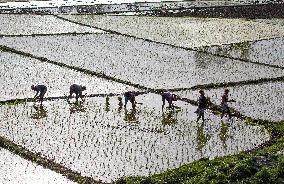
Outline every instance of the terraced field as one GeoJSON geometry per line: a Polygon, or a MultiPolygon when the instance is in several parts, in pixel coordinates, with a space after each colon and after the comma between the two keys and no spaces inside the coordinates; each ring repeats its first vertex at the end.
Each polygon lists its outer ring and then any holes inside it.
{"type": "Polygon", "coordinates": [[[224,58],[208,54],[185,50],[149,42],[112,34],[94,34],[96,35],[60,36],[52,36],[22,37],[18,38],[12,37],[1,39],[0,43],[14,49],[32,54],[38,57],[43,57],[56,62],[63,63],[67,65],[85,69],[96,72],[103,73],[108,76],[112,76],[119,79],[150,88],[160,88],[164,89],[181,88],[187,88],[199,85],[228,82],[235,82],[247,80],[254,80],[262,78],[271,78],[283,76],[284,73],[282,69],[275,68],[239,61],[235,59],[224,58]]]}
{"type": "MultiPolygon", "coordinates": [[[[117,181],[132,183],[140,183],[143,178],[151,179],[154,183],[171,182],[163,176],[177,177],[174,173],[191,172],[186,169],[193,168],[200,163],[206,162],[201,168],[210,168],[220,159],[241,159],[247,158],[255,149],[264,152],[262,148],[278,140],[284,117],[283,100],[283,83],[284,71],[282,61],[282,48],[284,28],[279,22],[271,25],[262,21],[226,20],[219,30],[215,28],[223,21],[218,19],[169,18],[169,22],[152,17],[100,16],[83,16],[77,17],[69,15],[62,16],[70,21],[54,16],[22,15],[4,15],[0,16],[3,29],[0,29],[0,81],[1,86],[0,109],[0,148],[7,161],[0,162],[1,166],[19,164],[17,177],[8,177],[10,171],[3,169],[5,181],[12,180],[19,183],[73,183],[109,183],[117,181]],[[229,98],[236,99],[235,103],[230,104],[236,114],[232,119],[220,118],[220,98],[225,88],[231,89],[229,98]],[[212,106],[205,111],[205,122],[196,122],[197,101],[200,89],[204,89],[206,96],[210,97],[212,106]],[[87,86],[87,97],[77,103],[67,100],[70,85],[76,83],[87,86]],[[169,91],[177,94],[182,98],[175,102],[176,109],[162,109],[161,91],[169,91]],[[32,99],[34,92],[29,88],[33,84],[45,84],[49,88],[42,106],[32,99]],[[138,103],[136,109],[132,109],[129,103],[124,107],[123,93],[130,90],[142,92],[135,98],[138,103]],[[42,178],[29,173],[31,162],[51,170],[43,171],[42,178]],[[192,38],[189,33],[191,28],[185,26],[189,22],[198,29],[192,38]],[[242,26],[249,29],[238,35],[233,35],[233,31],[240,30],[242,26]],[[226,30],[228,34],[222,41],[221,30],[226,30]],[[50,178],[48,171],[60,173],[50,178]],[[175,26],[168,28],[170,22],[175,22],[175,26]],[[205,167],[207,160],[214,163],[205,167]],[[19,159],[14,161],[8,161],[11,157],[19,159]],[[47,27],[47,22],[53,23],[47,27]],[[164,32],[167,27],[170,32],[164,32]],[[144,27],[137,28],[143,23],[144,27]]],[[[279,163],[272,159],[262,164],[279,163]]],[[[233,162],[228,170],[237,167],[233,162]]],[[[277,159],[283,158],[278,154],[277,159]]]]}

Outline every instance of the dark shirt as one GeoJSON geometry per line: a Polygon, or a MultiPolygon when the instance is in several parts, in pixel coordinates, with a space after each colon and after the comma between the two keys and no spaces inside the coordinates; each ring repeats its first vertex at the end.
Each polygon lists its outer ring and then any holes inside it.
{"type": "Polygon", "coordinates": [[[206,108],[207,104],[207,101],[205,96],[203,95],[202,94],[199,98],[199,102],[198,106],[201,110],[202,109],[206,108]]]}
{"type": "Polygon", "coordinates": [[[167,93],[163,93],[161,94],[163,103],[166,99],[171,105],[172,101],[176,101],[177,99],[175,94],[167,93]]]}
{"type": "Polygon", "coordinates": [[[47,89],[48,88],[44,85],[37,85],[37,87],[36,85],[34,89],[38,94],[38,92],[42,93],[46,91],[47,89]]]}
{"type": "Polygon", "coordinates": [[[135,92],[129,91],[127,92],[125,92],[124,96],[131,101],[134,101],[135,99],[135,92]]]}
{"type": "Polygon", "coordinates": [[[228,94],[225,94],[222,96],[221,105],[227,105],[228,99],[228,94]]]}
{"type": "Polygon", "coordinates": [[[73,84],[70,86],[70,94],[75,93],[76,95],[80,94],[78,95],[82,95],[82,90],[83,92],[82,87],[81,85],[73,84]]]}

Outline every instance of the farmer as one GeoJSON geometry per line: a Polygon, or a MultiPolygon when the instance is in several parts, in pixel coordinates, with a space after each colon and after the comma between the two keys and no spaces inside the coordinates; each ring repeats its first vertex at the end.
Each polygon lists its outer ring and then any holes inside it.
{"type": "Polygon", "coordinates": [[[31,88],[32,90],[36,91],[36,95],[34,97],[35,99],[39,99],[39,100],[42,106],[43,98],[47,90],[47,87],[44,85],[32,85],[31,88]]]}
{"type": "Polygon", "coordinates": [[[124,107],[126,108],[127,103],[129,100],[132,104],[132,108],[135,109],[136,105],[136,103],[137,103],[135,99],[136,93],[133,91],[128,91],[124,93],[125,104],[124,107]]]}
{"type": "Polygon", "coordinates": [[[80,97],[82,99],[83,98],[82,91],[86,90],[86,87],[84,86],[79,85],[75,84],[72,84],[70,87],[70,93],[68,98],[71,98],[73,93],[77,94],[76,95],[76,102],[78,102],[78,98],[80,97]]]}
{"type": "Polygon", "coordinates": [[[228,114],[229,115],[229,119],[231,119],[231,115],[232,116],[230,112],[230,110],[228,106],[228,102],[235,102],[235,100],[229,100],[228,97],[229,89],[225,89],[224,93],[221,100],[221,111],[222,109],[221,120],[225,114],[228,114]]]}
{"type": "Polygon", "coordinates": [[[202,121],[204,122],[205,121],[204,118],[204,113],[207,106],[207,100],[205,96],[205,94],[203,90],[201,90],[200,91],[199,90],[200,96],[198,100],[198,108],[196,112],[197,112],[198,116],[196,123],[197,122],[198,122],[201,117],[202,117],[202,121]]]}
{"type": "Polygon", "coordinates": [[[163,109],[165,104],[165,100],[167,100],[169,105],[169,108],[172,108],[173,110],[174,106],[172,102],[175,101],[177,101],[179,98],[177,95],[169,93],[170,92],[165,92],[167,93],[163,93],[161,94],[162,98],[163,105],[162,106],[162,111],[163,109]]]}

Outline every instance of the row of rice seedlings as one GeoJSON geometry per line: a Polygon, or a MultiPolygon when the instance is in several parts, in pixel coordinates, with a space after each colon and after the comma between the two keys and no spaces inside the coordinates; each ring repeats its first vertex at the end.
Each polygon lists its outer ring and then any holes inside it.
{"type": "Polygon", "coordinates": [[[110,76],[121,81],[128,81],[132,84],[137,84],[151,88],[180,88],[215,83],[232,82],[248,80],[254,80],[262,78],[269,78],[283,76],[283,70],[249,63],[244,63],[236,60],[226,59],[210,55],[197,52],[189,52],[185,50],[170,47],[116,35],[83,35],[74,37],[50,37],[46,36],[42,37],[4,38],[0,40],[0,43],[18,50],[55,61],[64,65],[72,66],[83,69],[103,74],[102,77],[110,76]]]}
{"type": "Polygon", "coordinates": [[[147,175],[160,172],[170,168],[176,168],[186,163],[206,157],[215,157],[239,152],[244,150],[251,149],[269,139],[268,135],[257,127],[244,125],[242,122],[237,120],[230,125],[228,123],[227,138],[225,141],[220,138],[221,130],[220,120],[212,114],[206,114],[210,120],[205,122],[204,127],[195,123],[196,116],[193,116],[196,108],[182,102],[178,103],[183,109],[177,117],[177,124],[163,126],[161,122],[161,100],[159,95],[149,95],[138,96],[137,101],[144,99],[143,104],[137,109],[140,122],[134,125],[123,120],[124,111],[118,112],[118,107],[119,101],[117,97],[109,97],[109,111],[105,111],[106,99],[98,97],[98,98],[87,99],[83,105],[87,109],[70,114],[70,105],[62,100],[50,102],[44,106],[48,116],[41,119],[32,119],[31,116],[36,110],[32,109],[34,105],[30,103],[13,106],[1,106],[0,120],[6,123],[1,124],[0,133],[18,144],[22,145],[35,152],[40,153],[46,157],[71,169],[98,180],[99,179],[109,182],[114,180],[122,176],[134,175],[147,175]],[[170,133],[166,134],[156,132],[143,131],[147,128],[165,128],[170,133]],[[198,141],[203,139],[198,131],[210,137],[207,141],[198,141]],[[225,149],[224,142],[228,145],[225,149]],[[158,116],[152,119],[151,116],[158,116]],[[202,143],[202,148],[198,150],[202,143]]]}
{"type": "Polygon", "coordinates": [[[284,39],[282,35],[281,37],[250,42],[235,43],[222,45],[210,46],[202,47],[198,48],[199,50],[214,54],[216,54],[228,57],[237,58],[248,60],[254,62],[261,63],[265,64],[284,69],[284,65],[282,61],[284,57],[283,45],[284,39]]]}
{"type": "Polygon", "coordinates": [[[31,89],[31,85],[43,84],[47,86],[48,90],[46,96],[58,96],[65,96],[69,95],[69,89],[70,85],[76,83],[87,87],[86,93],[92,94],[115,93],[121,93],[126,91],[126,89],[131,90],[135,90],[135,88],[131,87],[121,84],[94,77],[68,69],[57,66],[47,63],[42,63],[35,59],[23,57],[13,53],[1,52],[0,61],[1,59],[0,66],[1,69],[0,74],[1,81],[0,83],[2,87],[0,90],[2,94],[0,98],[2,100],[6,100],[16,98],[33,98],[35,92],[31,89]]]}
{"type": "Polygon", "coordinates": [[[265,38],[271,38],[284,35],[284,27],[277,25],[268,25],[263,23],[238,19],[194,18],[190,17],[185,18],[183,17],[171,17],[127,16],[114,16],[92,15],[59,15],[63,18],[72,21],[84,24],[101,28],[105,30],[109,30],[136,37],[186,48],[194,48],[202,46],[219,45],[230,43],[234,43],[257,40],[265,38]]]}
{"type": "Polygon", "coordinates": [[[37,164],[35,164],[30,161],[24,159],[19,156],[13,154],[7,150],[1,148],[0,152],[1,154],[0,158],[1,173],[0,171],[1,181],[3,183],[19,183],[26,184],[24,183],[35,184],[40,183],[45,184],[49,183],[68,184],[73,184],[75,183],[66,179],[67,178],[55,172],[48,169],[46,169],[41,166],[37,164]]]}
{"type": "MultiPolygon", "coordinates": [[[[230,96],[231,99],[235,99],[237,103],[230,103],[229,105],[235,109],[243,114],[257,119],[261,119],[273,121],[281,121],[284,119],[283,100],[283,82],[269,82],[271,83],[266,83],[255,85],[247,85],[231,87],[228,87],[230,96]]],[[[224,93],[224,89],[220,88],[221,89],[209,89],[205,91],[206,96],[208,96],[213,103],[217,104],[221,104],[221,97],[224,93]]],[[[197,89],[193,91],[181,91],[176,93],[183,97],[191,99],[197,98],[199,94],[197,89]]]]}
{"type": "Polygon", "coordinates": [[[44,36],[67,36],[71,35],[74,36],[78,35],[82,35],[95,34],[93,33],[78,33],[74,32],[72,33],[46,33],[30,34],[26,34],[12,35],[14,34],[6,35],[0,34],[0,38],[7,37],[15,37],[13,38],[22,37],[29,37],[44,36]]]}
{"type": "Polygon", "coordinates": [[[53,16],[49,15],[43,15],[21,14],[1,14],[0,17],[1,27],[0,34],[3,35],[20,35],[43,34],[66,33],[103,33],[103,31],[92,28],[82,26],[72,23],[61,20],[53,16]]]}
{"type": "Polygon", "coordinates": [[[282,18],[273,18],[271,19],[255,19],[252,21],[260,22],[268,24],[273,24],[282,25],[283,27],[284,23],[284,19],[282,18]]]}

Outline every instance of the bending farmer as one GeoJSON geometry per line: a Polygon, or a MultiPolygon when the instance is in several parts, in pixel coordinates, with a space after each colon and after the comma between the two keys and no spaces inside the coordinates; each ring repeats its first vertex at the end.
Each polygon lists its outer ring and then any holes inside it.
{"type": "Polygon", "coordinates": [[[165,104],[165,100],[167,100],[169,105],[169,108],[174,108],[174,106],[172,102],[175,101],[177,101],[179,98],[177,95],[169,93],[170,92],[165,92],[167,93],[163,93],[161,94],[162,98],[163,105],[162,106],[162,111],[163,109],[165,104]]]}
{"type": "Polygon", "coordinates": [[[83,98],[82,91],[86,90],[86,87],[84,86],[79,85],[75,84],[72,84],[70,87],[70,93],[68,98],[71,98],[73,93],[77,94],[76,95],[76,102],[78,102],[78,98],[80,97],[82,99],[83,98]]]}
{"type": "Polygon", "coordinates": [[[39,99],[41,104],[42,104],[43,100],[43,98],[47,90],[47,87],[44,85],[32,85],[31,88],[32,90],[36,91],[36,95],[34,97],[35,99],[39,99]]]}
{"type": "Polygon", "coordinates": [[[135,109],[136,105],[136,100],[135,99],[136,93],[133,91],[127,91],[129,92],[125,92],[124,95],[125,103],[124,107],[126,108],[127,103],[129,100],[132,104],[132,108],[135,109]]]}

